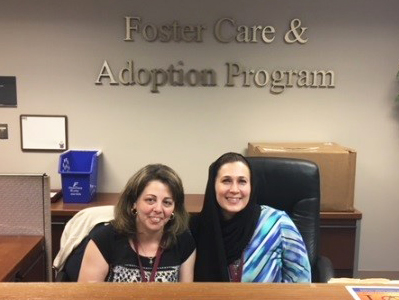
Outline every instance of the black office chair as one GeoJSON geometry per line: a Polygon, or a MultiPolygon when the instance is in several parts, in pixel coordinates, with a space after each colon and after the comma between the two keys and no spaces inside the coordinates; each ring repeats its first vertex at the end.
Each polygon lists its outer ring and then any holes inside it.
{"type": "Polygon", "coordinates": [[[259,204],[267,205],[286,212],[294,222],[301,234],[306,245],[312,270],[312,282],[327,282],[330,278],[334,277],[334,271],[330,259],[319,255],[319,230],[320,208],[320,183],[318,166],[312,162],[304,160],[287,158],[267,157],[247,157],[253,172],[254,191],[258,199],[259,204]]]}

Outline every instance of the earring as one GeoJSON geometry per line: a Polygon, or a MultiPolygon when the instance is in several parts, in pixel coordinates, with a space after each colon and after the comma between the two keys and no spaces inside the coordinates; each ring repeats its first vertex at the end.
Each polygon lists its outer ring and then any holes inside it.
{"type": "Polygon", "coordinates": [[[176,215],[172,212],[170,219],[170,220],[174,220],[175,216],[176,215]]]}
{"type": "Polygon", "coordinates": [[[132,208],[131,211],[134,216],[138,215],[137,214],[137,210],[134,208],[132,208]]]}

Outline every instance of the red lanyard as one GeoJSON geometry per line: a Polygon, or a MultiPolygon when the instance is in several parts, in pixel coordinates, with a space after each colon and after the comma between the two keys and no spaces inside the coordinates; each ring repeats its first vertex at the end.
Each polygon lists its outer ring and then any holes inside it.
{"type": "Polygon", "coordinates": [[[233,264],[231,264],[229,265],[230,281],[233,282],[241,282],[242,275],[243,269],[244,259],[244,255],[243,253],[240,259],[239,264],[236,268],[233,264]]]}
{"type": "MultiPolygon", "coordinates": [[[[155,277],[160,260],[163,250],[161,247],[158,247],[156,254],[155,262],[154,263],[149,280],[149,282],[153,282],[155,281],[155,277]]],[[[138,260],[142,282],[147,282],[144,271],[142,265],[140,257],[138,252],[138,244],[136,240],[133,240],[134,245],[136,252],[138,260]]]]}

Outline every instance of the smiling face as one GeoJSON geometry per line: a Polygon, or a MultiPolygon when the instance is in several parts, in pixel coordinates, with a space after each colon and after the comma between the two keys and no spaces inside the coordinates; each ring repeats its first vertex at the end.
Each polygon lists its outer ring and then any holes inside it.
{"type": "Polygon", "coordinates": [[[149,182],[140,195],[133,207],[137,212],[136,219],[137,233],[147,233],[151,234],[156,233],[162,233],[164,227],[169,220],[175,208],[175,204],[171,193],[169,187],[160,181],[156,180],[149,182]]]}
{"type": "Polygon", "coordinates": [[[229,163],[223,164],[219,169],[216,177],[215,184],[216,199],[222,209],[222,213],[225,219],[230,219],[237,213],[244,209],[248,203],[251,191],[250,174],[249,168],[241,160],[229,163]]]}

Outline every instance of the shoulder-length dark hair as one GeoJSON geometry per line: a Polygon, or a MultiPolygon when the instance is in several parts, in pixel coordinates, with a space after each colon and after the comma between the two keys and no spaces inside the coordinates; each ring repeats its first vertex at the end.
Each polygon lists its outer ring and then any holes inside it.
{"type": "Polygon", "coordinates": [[[175,171],[166,165],[158,164],[151,164],[142,168],[130,178],[125,187],[115,208],[115,218],[112,223],[118,231],[135,239],[137,238],[137,234],[136,217],[132,211],[133,206],[147,185],[152,181],[159,181],[169,187],[175,205],[174,212],[174,218],[167,223],[164,228],[162,247],[168,248],[174,244],[178,235],[187,230],[189,216],[184,206],[184,191],[181,179],[175,171]]]}

